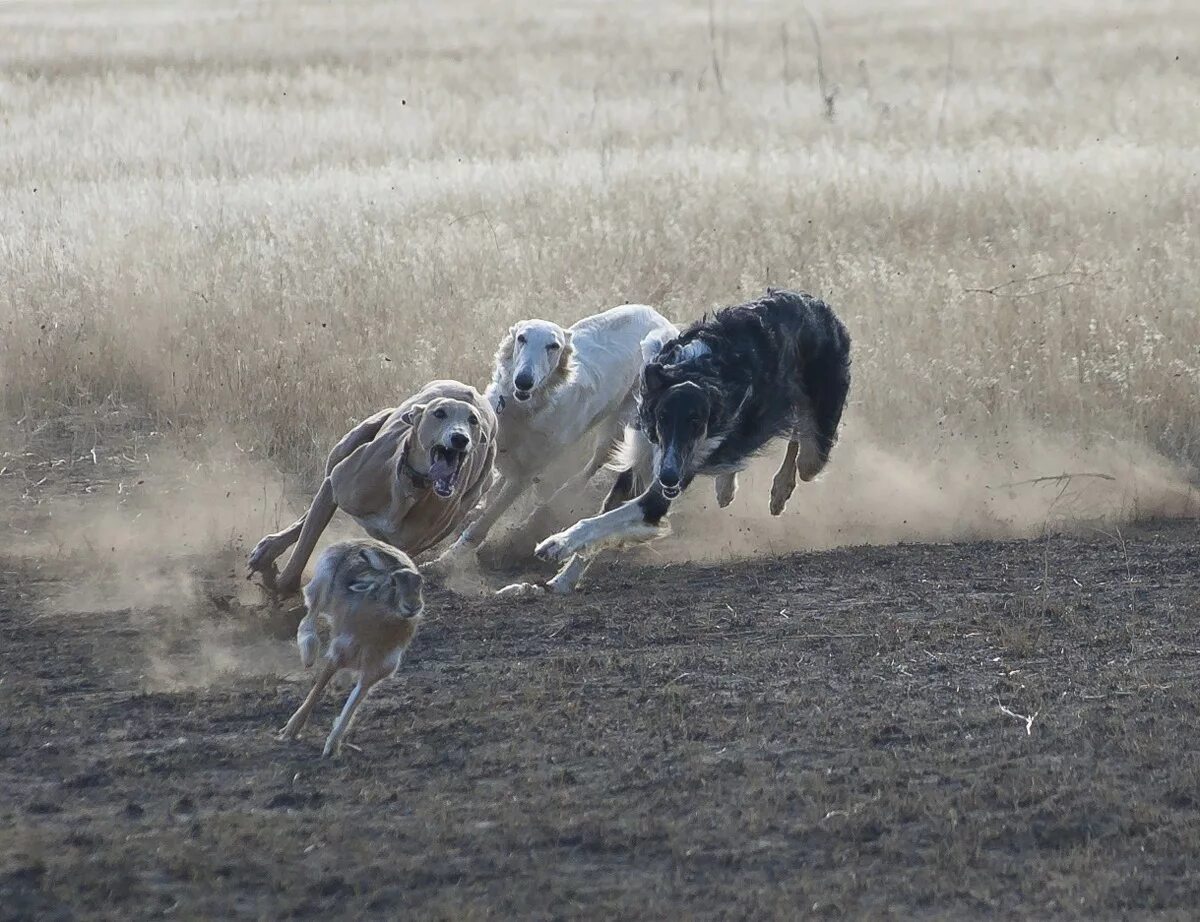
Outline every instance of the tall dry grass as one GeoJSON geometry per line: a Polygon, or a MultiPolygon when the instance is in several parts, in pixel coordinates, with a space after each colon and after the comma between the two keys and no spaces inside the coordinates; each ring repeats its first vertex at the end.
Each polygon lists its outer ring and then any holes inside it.
{"type": "MultiPolygon", "coordinates": [[[[857,342],[848,429],[882,452],[874,466],[861,455],[848,489],[883,493],[899,462],[923,470],[970,444],[1000,479],[1039,475],[1037,445],[1069,445],[1084,465],[1091,445],[1190,467],[1200,462],[1200,112],[1200,6],[1186,0],[1030,3],[857,0],[818,13],[832,121],[817,86],[811,24],[796,3],[515,4],[451,3],[115,3],[0,4],[0,372],[8,415],[23,420],[110,400],[144,409],[164,427],[230,431],[306,483],[348,424],[439,375],[482,383],[496,339],[512,320],[533,315],[568,321],[622,301],[651,301],[679,322],[779,284],[822,294],[844,317],[857,342]]],[[[948,476],[970,476],[971,459],[948,476]]]]}

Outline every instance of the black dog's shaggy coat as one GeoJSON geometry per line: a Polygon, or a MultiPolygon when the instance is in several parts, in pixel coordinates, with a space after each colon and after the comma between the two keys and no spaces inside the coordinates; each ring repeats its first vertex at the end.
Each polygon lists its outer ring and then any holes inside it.
{"type": "Polygon", "coordinates": [[[727,505],[736,490],[736,472],[776,437],[788,438],[787,452],[771,486],[770,509],[776,516],[783,511],[798,479],[811,480],[825,466],[834,443],[850,383],[850,336],[828,306],[810,295],[772,289],[760,300],[718,311],[711,319],[703,319],[664,345],[645,366],[639,390],[638,430],[629,431],[620,453],[623,467],[600,513],[542,541],[535,550],[542,559],[567,563],[547,585],[556,592],[571,591],[585,571],[592,556],[604,547],[657,539],[669,531],[664,520],[674,500],[698,474],[717,475],[717,503],[727,505]]]}
{"type": "MultiPolygon", "coordinates": [[[[835,441],[850,383],[850,335],[826,303],[804,293],[770,289],[762,299],[724,309],[696,323],[667,344],[645,368],[641,387],[640,428],[659,448],[653,486],[641,499],[646,522],[657,523],[670,507],[670,499],[658,488],[664,484],[677,495],[697,475],[738,471],[773,439],[807,431],[816,442],[816,471],[825,465],[835,441]],[[680,470],[663,468],[690,451],[695,463],[680,470]]],[[[610,509],[632,497],[636,488],[633,470],[622,471],[604,507],[610,509]]]]}

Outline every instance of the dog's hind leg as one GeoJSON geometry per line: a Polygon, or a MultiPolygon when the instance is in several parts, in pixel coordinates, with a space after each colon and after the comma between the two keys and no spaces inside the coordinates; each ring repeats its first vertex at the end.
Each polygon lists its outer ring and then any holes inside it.
{"type": "Polygon", "coordinates": [[[736,472],[734,473],[722,474],[716,477],[716,496],[719,508],[725,508],[731,504],[736,494],[738,485],[736,472]]]}
{"type": "Polygon", "coordinates": [[[546,582],[545,586],[548,591],[557,594],[569,594],[574,591],[590,567],[595,558],[581,554],[576,554],[569,559],[565,566],[560,569],[556,575],[546,582]]]}
{"type": "Polygon", "coordinates": [[[813,445],[809,451],[810,460],[802,459],[799,471],[803,480],[811,480],[823,469],[837,440],[838,430],[851,382],[848,338],[843,329],[838,348],[826,350],[819,361],[805,367],[806,385],[811,401],[811,428],[813,445]]]}
{"type": "Polygon", "coordinates": [[[797,460],[800,448],[800,442],[791,439],[788,444],[784,460],[774,477],[770,497],[770,511],[772,515],[778,516],[783,512],[789,499],[795,488],[797,476],[797,460]]]}
{"type": "Polygon", "coordinates": [[[313,709],[340,667],[336,659],[327,658],[310,691],[302,704],[292,716],[279,734],[279,739],[293,739],[297,738],[308,720],[313,709]]]}

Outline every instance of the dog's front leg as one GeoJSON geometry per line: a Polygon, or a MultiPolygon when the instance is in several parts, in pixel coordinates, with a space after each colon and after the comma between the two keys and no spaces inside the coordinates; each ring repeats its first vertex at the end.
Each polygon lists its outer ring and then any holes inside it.
{"type": "Polygon", "coordinates": [[[770,497],[770,513],[775,516],[782,514],[790,497],[795,489],[797,474],[797,459],[799,448],[799,443],[793,439],[788,444],[784,460],[774,477],[770,497]]]}
{"type": "Polygon", "coordinates": [[[321,534],[328,525],[337,508],[331,479],[326,478],[306,514],[296,547],[282,573],[276,581],[275,590],[281,594],[290,594],[299,589],[303,571],[317,544],[321,534]]]}
{"type": "Polygon", "coordinates": [[[670,525],[664,519],[672,503],[664,496],[659,485],[656,481],[646,492],[608,512],[582,520],[569,528],[542,541],[535,550],[536,555],[545,561],[563,562],[573,555],[582,553],[591,556],[605,547],[656,540],[670,534],[670,525]]]}
{"type": "Polygon", "coordinates": [[[277,570],[275,562],[287,549],[296,543],[302,531],[307,515],[307,513],[285,530],[264,536],[254,547],[247,559],[247,567],[250,577],[255,573],[260,573],[264,585],[273,592],[276,588],[277,570]]]}
{"type": "Polygon", "coordinates": [[[716,479],[716,496],[719,508],[725,508],[731,504],[736,494],[738,485],[736,473],[719,474],[716,479]]]}
{"type": "Polygon", "coordinates": [[[473,521],[466,527],[458,539],[430,566],[435,570],[448,564],[469,550],[477,550],[486,539],[495,522],[504,514],[524,491],[526,484],[517,476],[508,476],[504,480],[499,491],[489,500],[485,497],[483,509],[473,521]]]}

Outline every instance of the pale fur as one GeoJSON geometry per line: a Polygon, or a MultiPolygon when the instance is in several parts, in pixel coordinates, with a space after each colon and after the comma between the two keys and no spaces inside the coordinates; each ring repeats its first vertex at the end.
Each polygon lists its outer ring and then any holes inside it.
{"type": "Polygon", "coordinates": [[[488,496],[478,515],[469,523],[457,541],[436,563],[439,570],[483,544],[498,518],[537,480],[541,496],[553,495],[538,507],[550,506],[557,496],[582,489],[608,460],[625,427],[636,418],[636,394],[646,357],[656,355],[663,343],[677,334],[676,328],[652,307],[626,304],[588,317],[567,329],[546,320],[529,320],[512,326],[496,352],[493,380],[485,394],[500,418],[499,445],[496,462],[502,485],[488,496]],[[586,440],[591,444],[591,457],[581,471],[564,483],[546,484],[543,474],[569,449],[586,440]],[[536,380],[527,401],[518,401],[514,395],[514,378],[524,369],[536,380]],[[552,342],[558,349],[546,349],[552,342]]]}
{"type": "Polygon", "coordinates": [[[359,677],[328,737],[322,754],[326,757],[337,754],[353,722],[357,709],[375,684],[395,674],[404,653],[420,625],[423,612],[422,579],[410,557],[379,541],[361,539],[336,543],[325,550],[319,558],[313,578],[304,589],[307,612],[297,630],[297,644],[304,667],[315,665],[319,651],[318,620],[326,621],[331,629],[323,666],[308,696],[280,733],[282,738],[297,738],[330,681],[341,668],[353,669],[359,677]]]}

